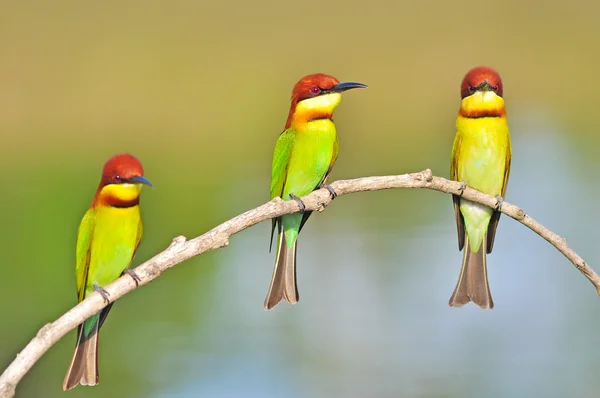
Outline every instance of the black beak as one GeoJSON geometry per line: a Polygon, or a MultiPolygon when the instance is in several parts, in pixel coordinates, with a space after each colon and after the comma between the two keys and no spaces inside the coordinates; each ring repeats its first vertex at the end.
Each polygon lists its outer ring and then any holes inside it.
{"type": "Polygon", "coordinates": [[[149,180],[142,176],[134,176],[126,181],[126,182],[133,183],[139,183],[147,185],[150,187],[154,187],[153,186],[149,180]]]}
{"type": "Polygon", "coordinates": [[[477,87],[476,88],[475,90],[478,91],[495,91],[497,88],[492,87],[487,81],[485,81],[477,87]]]}
{"type": "Polygon", "coordinates": [[[360,83],[352,82],[342,82],[332,87],[328,92],[333,93],[340,93],[351,89],[360,88],[368,88],[368,86],[364,84],[360,83]]]}

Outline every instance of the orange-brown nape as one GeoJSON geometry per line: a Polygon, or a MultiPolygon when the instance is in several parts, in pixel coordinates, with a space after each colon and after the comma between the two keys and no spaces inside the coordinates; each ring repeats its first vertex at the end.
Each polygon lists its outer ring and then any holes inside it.
{"type": "MultiPolygon", "coordinates": [[[[291,106],[285,127],[286,129],[290,127],[292,123],[298,102],[303,100],[322,95],[340,83],[337,79],[332,76],[321,73],[314,74],[305,76],[297,82],[293,89],[291,99],[291,106]]],[[[328,109],[311,109],[309,113],[301,116],[305,121],[323,118],[332,118],[332,110],[328,109]]]]}
{"type": "Polygon", "coordinates": [[[461,94],[462,102],[460,112],[461,116],[469,118],[494,117],[500,117],[505,116],[504,102],[500,99],[503,97],[503,84],[500,75],[493,69],[489,67],[481,66],[472,69],[466,74],[461,84],[461,94]]]}
{"type": "Polygon", "coordinates": [[[104,166],[100,183],[91,206],[104,205],[119,207],[130,207],[139,203],[140,184],[151,185],[149,181],[143,177],[144,172],[142,165],[139,160],[132,155],[128,154],[120,154],[114,156],[107,161],[104,166]]]}

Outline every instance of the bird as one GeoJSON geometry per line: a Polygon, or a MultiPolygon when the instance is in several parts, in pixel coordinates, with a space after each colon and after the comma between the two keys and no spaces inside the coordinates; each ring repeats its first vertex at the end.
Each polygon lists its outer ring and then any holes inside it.
{"type": "MultiPolygon", "coordinates": [[[[137,284],[140,280],[133,271],[128,269],[137,250],[143,231],[140,213],[140,193],[143,185],[153,186],[144,176],[143,167],[139,160],[130,154],[119,154],[110,158],[104,165],[100,182],[90,207],[86,212],[79,226],[76,249],[76,282],[78,302],[83,300],[95,291],[99,292],[107,303],[111,302],[109,296],[103,287],[116,280],[124,273],[129,273],[137,284]]],[[[86,320],[78,328],[76,349],[63,383],[63,390],[70,390],[79,384],[93,386],[99,382],[98,363],[98,344],[99,332],[112,306],[112,302],[106,307],[86,320]]]]}
{"type": "Polygon", "coordinates": [[[272,220],[271,241],[272,245],[275,228],[279,229],[275,264],[271,282],[264,304],[265,310],[270,310],[284,299],[291,304],[296,304],[299,300],[296,278],[296,256],[298,235],[312,212],[305,210],[305,206],[299,198],[321,187],[327,188],[334,199],[336,194],[332,187],[327,184],[327,179],[337,158],[338,152],[338,141],[336,129],[333,119],[333,112],[340,102],[344,91],[359,88],[366,88],[366,84],[351,82],[340,82],[332,76],[320,73],[303,76],[294,86],[291,97],[291,104],[284,130],[280,135],[274,149],[270,190],[270,198],[280,197],[284,200],[297,200],[301,212],[276,218],[272,220]]]}
{"type": "Polygon", "coordinates": [[[461,182],[462,191],[467,186],[497,198],[498,204],[497,209],[492,209],[483,205],[466,200],[459,195],[453,195],[453,201],[457,226],[459,250],[464,250],[460,276],[448,304],[453,307],[460,307],[471,301],[482,309],[492,309],[494,305],[488,283],[486,255],[492,252],[496,231],[501,214],[500,210],[509,178],[511,162],[511,143],[506,114],[502,80],[498,72],[490,67],[480,66],[469,70],[461,84],[461,104],[456,123],[456,130],[451,159],[451,179],[461,182]]]}

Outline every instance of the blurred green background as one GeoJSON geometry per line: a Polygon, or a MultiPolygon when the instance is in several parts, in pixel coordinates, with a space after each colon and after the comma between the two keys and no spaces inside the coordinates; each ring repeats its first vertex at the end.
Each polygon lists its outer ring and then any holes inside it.
{"type": "MultiPolygon", "coordinates": [[[[599,138],[600,4],[594,1],[412,2],[337,0],[322,2],[148,0],[147,1],[0,1],[0,163],[4,176],[1,196],[0,365],[5,367],[42,326],[75,305],[74,252],[77,226],[95,191],[103,163],[116,152],[135,153],[156,189],[145,189],[142,200],[145,234],[136,259],[136,265],[165,248],[175,235],[196,236],[239,213],[267,201],[272,150],[286,119],[292,85],[303,75],[320,71],[371,87],[347,93],[336,113],[341,152],[331,179],[402,173],[431,168],[436,175],[447,176],[461,79],[468,68],[485,63],[502,74],[513,143],[513,166],[507,198],[566,238],[590,264],[600,270],[597,153],[599,138]]],[[[198,257],[166,273],[155,282],[119,300],[103,329],[100,347],[100,385],[62,393],[61,385],[75,345],[74,331],[52,348],[20,383],[17,397],[476,397],[593,397],[600,387],[599,372],[600,301],[591,285],[552,247],[524,227],[503,216],[489,263],[490,283],[497,308],[486,313],[471,305],[458,310],[446,306],[461,268],[450,197],[425,190],[398,190],[346,196],[310,221],[301,236],[298,255],[300,303],[265,312],[262,305],[271,276],[274,254],[268,252],[269,222],[235,235],[227,248],[198,257]]]]}

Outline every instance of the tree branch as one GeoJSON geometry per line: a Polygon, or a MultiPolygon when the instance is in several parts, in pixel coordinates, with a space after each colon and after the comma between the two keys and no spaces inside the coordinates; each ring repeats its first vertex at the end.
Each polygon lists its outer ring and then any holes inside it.
{"type": "MultiPolygon", "coordinates": [[[[266,220],[299,211],[299,205],[295,200],[283,201],[279,197],[271,201],[235,217],[223,223],[202,235],[188,241],[182,236],[176,237],[168,248],[136,268],[135,272],[140,279],[139,286],[149,283],[174,266],[200,254],[227,246],[231,236],[243,230],[266,220]]],[[[99,294],[95,292],[52,323],[46,324],[19,354],[0,377],[0,398],[9,398],[14,396],[17,384],[41,357],[44,353],[71,330],[107,305],[99,294]]],[[[338,196],[359,192],[398,188],[425,188],[451,194],[460,195],[464,198],[495,209],[498,207],[498,199],[470,188],[465,188],[461,183],[433,176],[430,169],[421,172],[395,176],[368,177],[349,180],[340,180],[331,184],[338,196]]],[[[523,224],[546,240],[571,261],[582,274],[591,281],[600,295],[600,276],[573,250],[568,246],[565,239],[547,229],[525,213],[521,208],[504,201],[501,207],[501,212],[523,224]]],[[[111,303],[138,287],[132,277],[125,275],[104,288],[110,295],[111,303]]],[[[332,200],[328,189],[319,189],[302,198],[307,210],[322,211],[332,200]]]]}

